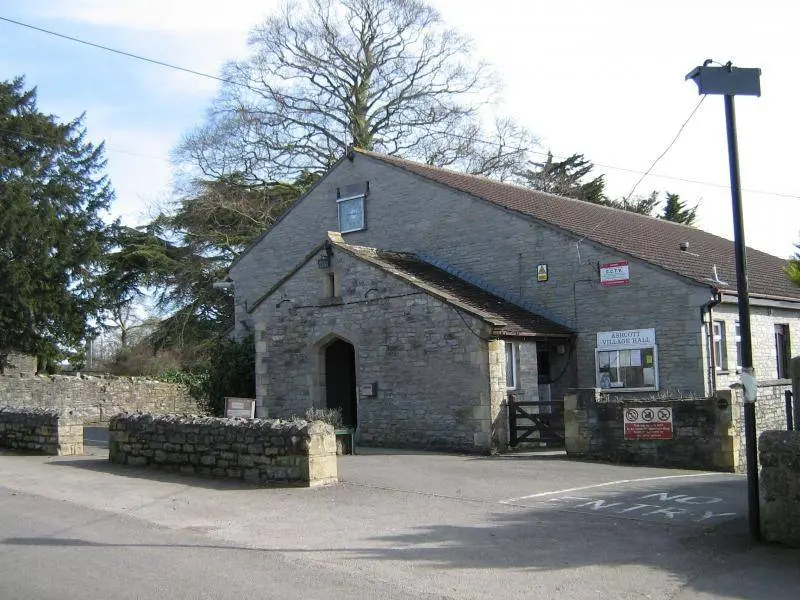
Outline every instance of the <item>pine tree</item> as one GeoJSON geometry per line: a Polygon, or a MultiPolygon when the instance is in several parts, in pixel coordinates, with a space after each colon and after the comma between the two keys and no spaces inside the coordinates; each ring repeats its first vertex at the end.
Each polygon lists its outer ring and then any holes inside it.
{"type": "Polygon", "coordinates": [[[561,161],[554,161],[552,153],[548,152],[547,159],[543,162],[538,163],[534,162],[529,163],[534,167],[525,171],[519,175],[522,184],[537,190],[573,198],[597,204],[607,204],[607,199],[605,195],[605,180],[603,174],[587,181],[583,181],[593,169],[594,165],[581,154],[574,154],[561,161]]]}
{"type": "Polygon", "coordinates": [[[107,270],[102,279],[102,286],[109,296],[107,305],[126,305],[148,288],[153,290],[157,311],[166,316],[147,340],[153,348],[191,348],[193,355],[199,352],[233,326],[233,298],[228,292],[214,288],[213,283],[224,278],[231,263],[284,213],[317,178],[307,172],[293,183],[276,182],[266,185],[247,184],[241,177],[232,176],[219,181],[194,181],[185,196],[176,201],[175,210],[158,216],[148,224],[137,228],[123,228],[118,237],[118,246],[106,256],[107,270]]]}
{"type": "Polygon", "coordinates": [[[693,225],[696,218],[697,205],[689,209],[684,202],[680,200],[679,195],[667,192],[663,213],[658,217],[666,220],[687,225],[693,225]]]}
{"type": "Polygon", "coordinates": [[[102,258],[109,244],[115,227],[106,225],[101,217],[113,198],[113,192],[104,170],[103,145],[95,146],[87,141],[82,116],[68,123],[59,123],[56,117],[38,111],[36,89],[25,90],[23,77],[0,83],[0,241],[0,355],[12,349],[51,358],[81,342],[90,330],[90,320],[101,309],[97,278],[102,266],[102,258]]]}

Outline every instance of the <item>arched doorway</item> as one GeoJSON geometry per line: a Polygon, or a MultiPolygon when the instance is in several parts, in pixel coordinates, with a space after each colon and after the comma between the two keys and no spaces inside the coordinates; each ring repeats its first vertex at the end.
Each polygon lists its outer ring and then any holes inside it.
{"type": "Polygon", "coordinates": [[[356,384],[355,351],[353,345],[341,339],[336,339],[324,348],[325,370],[325,389],[326,407],[330,409],[341,408],[343,424],[348,427],[357,427],[357,403],[356,384]]]}

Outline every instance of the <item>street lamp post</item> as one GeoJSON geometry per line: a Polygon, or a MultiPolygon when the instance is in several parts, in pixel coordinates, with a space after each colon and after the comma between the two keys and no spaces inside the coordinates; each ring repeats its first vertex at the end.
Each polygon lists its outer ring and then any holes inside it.
{"type": "Polygon", "coordinates": [[[734,95],[749,95],[760,96],[760,68],[736,68],[729,62],[723,66],[709,66],[711,61],[707,60],[704,64],[692,70],[685,78],[695,80],[700,94],[724,95],[734,231],[734,242],[736,265],[737,291],[741,340],[741,379],[744,395],[744,413],[748,492],[749,526],[751,536],[754,541],[760,541],[760,507],[758,477],[755,405],[757,390],[752,351],[747,271],[747,261],[743,221],[734,102],[734,95]]]}

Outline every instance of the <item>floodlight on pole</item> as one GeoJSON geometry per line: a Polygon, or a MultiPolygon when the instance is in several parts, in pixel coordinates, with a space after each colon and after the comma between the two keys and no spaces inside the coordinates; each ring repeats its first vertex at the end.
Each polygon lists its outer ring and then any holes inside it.
{"type": "Polygon", "coordinates": [[[730,61],[724,66],[710,66],[712,61],[708,60],[687,74],[686,79],[696,82],[700,94],[723,95],[725,110],[734,230],[734,244],[736,263],[737,293],[741,339],[741,382],[743,390],[748,493],[748,509],[750,534],[754,541],[759,541],[761,537],[755,406],[757,387],[755,372],[753,367],[746,251],[744,232],[734,102],[734,95],[761,96],[759,68],[735,68],[730,61]]]}

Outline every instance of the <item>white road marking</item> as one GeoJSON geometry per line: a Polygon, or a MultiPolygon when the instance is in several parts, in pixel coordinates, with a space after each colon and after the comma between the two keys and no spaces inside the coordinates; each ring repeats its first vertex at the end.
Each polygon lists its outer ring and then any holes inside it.
{"type": "Polygon", "coordinates": [[[707,504],[723,502],[724,498],[715,497],[678,495],[670,496],[668,491],[665,493],[656,493],[642,496],[642,499],[657,497],[663,502],[676,502],[684,504],[707,504]]]}
{"type": "MultiPolygon", "coordinates": [[[[628,515],[635,512],[639,517],[660,516],[666,520],[674,520],[676,515],[680,517],[678,521],[706,522],[712,519],[716,520],[723,517],[733,517],[737,514],[732,512],[716,513],[707,510],[702,514],[686,508],[674,506],[666,507],[659,505],[638,503],[628,506],[629,502],[616,502],[602,499],[573,496],[560,496],[547,498],[547,503],[564,503],[569,509],[588,509],[592,511],[609,515],[628,515]],[[646,508],[650,512],[640,512],[646,508]]],[[[668,499],[675,500],[684,497],[679,495],[668,499]]],[[[644,497],[650,497],[659,494],[652,494],[644,497]]]]}
{"type": "Polygon", "coordinates": [[[568,493],[578,491],[625,484],[644,482],[686,478],[703,477],[725,475],[725,473],[708,472],[676,475],[620,480],[565,489],[538,493],[498,501],[501,504],[512,504],[520,501],[568,493]]]}

